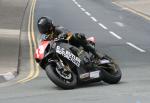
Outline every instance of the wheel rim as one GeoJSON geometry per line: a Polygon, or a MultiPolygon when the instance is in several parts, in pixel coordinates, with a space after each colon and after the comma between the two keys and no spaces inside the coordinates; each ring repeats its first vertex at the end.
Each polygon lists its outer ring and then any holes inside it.
{"type": "Polygon", "coordinates": [[[58,75],[67,80],[70,80],[72,77],[71,71],[69,74],[64,73],[66,72],[64,71],[59,71],[61,70],[57,67],[56,66],[56,71],[58,75]]]}
{"type": "Polygon", "coordinates": [[[74,78],[71,70],[67,70],[63,68],[62,69],[58,67],[60,66],[56,66],[54,70],[54,72],[57,76],[57,77],[63,81],[68,84],[72,83],[74,78]]]}

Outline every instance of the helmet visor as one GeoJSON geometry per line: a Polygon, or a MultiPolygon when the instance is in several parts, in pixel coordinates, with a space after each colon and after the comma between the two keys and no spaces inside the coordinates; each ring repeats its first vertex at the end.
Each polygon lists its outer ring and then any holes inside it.
{"type": "Polygon", "coordinates": [[[40,33],[42,34],[46,34],[49,30],[48,27],[44,26],[39,26],[38,28],[40,33]]]}

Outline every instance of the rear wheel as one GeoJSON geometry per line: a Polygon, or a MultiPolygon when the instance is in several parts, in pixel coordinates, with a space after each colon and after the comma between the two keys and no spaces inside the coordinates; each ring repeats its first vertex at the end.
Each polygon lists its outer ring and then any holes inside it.
{"type": "Polygon", "coordinates": [[[111,84],[115,84],[119,82],[121,78],[122,74],[120,69],[118,65],[113,62],[111,63],[106,65],[104,69],[102,69],[102,80],[107,83],[111,84]]]}
{"type": "Polygon", "coordinates": [[[58,68],[60,66],[55,65],[57,66],[51,65],[47,65],[45,69],[47,74],[47,75],[52,82],[58,86],[64,89],[72,89],[76,87],[77,83],[77,77],[75,73],[71,71],[64,71],[64,69],[58,68]]]}

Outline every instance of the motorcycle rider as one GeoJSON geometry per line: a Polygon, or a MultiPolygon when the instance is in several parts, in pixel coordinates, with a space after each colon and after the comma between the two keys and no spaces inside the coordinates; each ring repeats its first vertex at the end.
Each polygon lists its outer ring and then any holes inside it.
{"type": "Polygon", "coordinates": [[[62,38],[68,41],[69,44],[70,42],[70,44],[75,46],[78,47],[82,46],[83,47],[85,51],[90,52],[98,59],[100,63],[110,63],[108,62],[110,61],[105,58],[100,56],[96,51],[94,47],[90,45],[88,41],[86,39],[85,35],[82,33],[74,33],[74,34],[71,32],[65,29],[61,26],[56,26],[54,25],[52,20],[50,18],[46,17],[43,17],[39,18],[39,19],[37,23],[38,29],[41,34],[42,41],[43,40],[53,40],[57,38],[62,38]]]}

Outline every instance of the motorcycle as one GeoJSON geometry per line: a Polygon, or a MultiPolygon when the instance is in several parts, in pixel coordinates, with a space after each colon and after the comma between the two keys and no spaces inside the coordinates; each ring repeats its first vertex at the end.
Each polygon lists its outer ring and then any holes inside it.
{"type": "MultiPolygon", "coordinates": [[[[103,63],[99,64],[93,55],[89,52],[89,53],[85,51],[84,50],[82,47],[78,48],[72,45],[71,45],[64,40],[62,39],[56,39],[58,40],[48,41],[41,41],[39,46],[36,50],[35,54],[34,55],[35,60],[39,63],[40,67],[45,71],[49,79],[55,84],[60,87],[64,89],[72,89],[76,87],[80,84],[90,83],[94,82],[98,82],[102,80],[107,83],[111,84],[115,84],[119,82],[121,78],[122,74],[120,69],[119,67],[113,59],[106,55],[104,57],[111,62],[107,63],[106,64],[103,60],[103,63]]],[[[94,37],[91,37],[87,39],[89,43],[93,46],[95,46],[95,41],[94,37]]]]}

